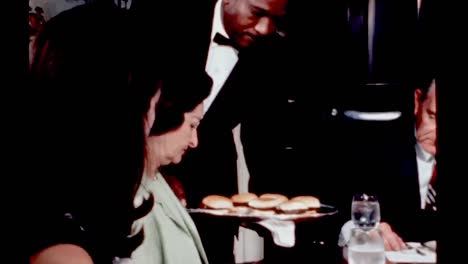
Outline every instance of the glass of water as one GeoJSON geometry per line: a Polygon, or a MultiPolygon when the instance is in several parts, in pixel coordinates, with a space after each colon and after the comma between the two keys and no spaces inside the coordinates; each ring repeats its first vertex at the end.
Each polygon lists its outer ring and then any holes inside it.
{"type": "Polygon", "coordinates": [[[376,228],[369,231],[366,231],[360,228],[353,228],[351,232],[351,236],[347,246],[348,254],[348,264],[385,264],[385,257],[384,242],[382,234],[380,230],[376,228]]]}
{"type": "Polygon", "coordinates": [[[352,203],[352,207],[351,211],[352,216],[352,220],[355,226],[365,231],[373,230],[379,224],[381,216],[380,213],[380,207],[379,202],[376,195],[372,194],[361,193],[357,193],[353,196],[352,203]]]}

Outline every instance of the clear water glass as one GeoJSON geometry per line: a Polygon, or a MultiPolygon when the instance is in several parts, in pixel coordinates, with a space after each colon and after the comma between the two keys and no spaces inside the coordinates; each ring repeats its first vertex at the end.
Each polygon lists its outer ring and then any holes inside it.
{"type": "Polygon", "coordinates": [[[363,230],[368,231],[376,228],[379,223],[381,218],[380,211],[380,207],[379,202],[376,195],[362,193],[358,193],[353,196],[351,214],[354,225],[359,228],[363,230]]]}
{"type": "Polygon", "coordinates": [[[350,239],[348,243],[348,264],[385,264],[385,255],[384,242],[382,234],[380,230],[376,228],[369,231],[362,230],[361,228],[353,228],[350,239]]]}

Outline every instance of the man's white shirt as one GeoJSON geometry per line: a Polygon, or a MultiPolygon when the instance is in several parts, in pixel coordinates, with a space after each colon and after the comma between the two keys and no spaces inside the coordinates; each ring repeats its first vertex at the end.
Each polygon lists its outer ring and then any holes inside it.
{"type": "Polygon", "coordinates": [[[420,193],[421,205],[421,209],[425,209],[427,192],[428,190],[428,186],[432,177],[434,167],[435,163],[435,159],[434,156],[428,153],[421,147],[419,143],[416,143],[416,150],[418,174],[420,193]]]}
{"type": "Polygon", "coordinates": [[[221,16],[222,10],[221,1],[217,1],[215,6],[213,20],[212,24],[211,39],[206,62],[205,69],[209,76],[212,78],[213,82],[212,90],[209,96],[204,101],[204,111],[206,113],[232,71],[238,60],[238,51],[230,46],[224,45],[220,45],[213,41],[215,35],[218,33],[228,38],[228,35],[223,25],[221,16]]]}
{"type": "MultiPolygon", "coordinates": [[[[218,0],[215,6],[213,20],[212,24],[211,39],[206,62],[205,69],[208,74],[213,80],[212,90],[208,98],[204,100],[204,111],[206,113],[228,78],[238,61],[238,51],[230,46],[224,45],[220,45],[213,41],[215,35],[218,33],[227,38],[229,38],[222,22],[221,14],[222,12],[222,1],[218,0]]],[[[263,239],[254,232],[248,229],[241,229],[240,232],[239,240],[235,240],[234,251],[235,249],[236,262],[251,262],[263,259],[263,239]],[[245,249],[248,243],[250,249],[244,252],[245,249]]],[[[238,156],[237,162],[238,184],[238,188],[240,192],[247,192],[248,188],[248,181],[250,177],[249,173],[243,153],[243,147],[240,138],[240,123],[233,131],[233,135],[238,156]]]]}

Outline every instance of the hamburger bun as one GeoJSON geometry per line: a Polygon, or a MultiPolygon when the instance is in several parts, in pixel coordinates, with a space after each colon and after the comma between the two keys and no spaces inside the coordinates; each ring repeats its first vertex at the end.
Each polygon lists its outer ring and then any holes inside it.
{"type": "Polygon", "coordinates": [[[256,199],[259,197],[255,194],[251,193],[244,193],[240,194],[236,194],[231,197],[232,203],[233,201],[234,206],[244,206],[248,205],[248,202],[252,200],[256,199]]]}
{"type": "Polygon", "coordinates": [[[308,206],[305,204],[301,202],[297,201],[288,201],[283,203],[282,203],[276,207],[276,209],[279,213],[290,214],[297,214],[306,212],[308,210],[308,206]]]}
{"type": "Polygon", "coordinates": [[[220,195],[207,195],[202,201],[202,207],[210,209],[229,209],[233,207],[233,203],[232,203],[231,199],[228,198],[220,195]]]}
{"type": "Polygon", "coordinates": [[[250,208],[246,206],[235,206],[231,208],[228,211],[228,212],[238,214],[246,214],[251,213],[253,209],[250,208]]]}
{"type": "Polygon", "coordinates": [[[298,196],[292,198],[291,201],[298,201],[303,203],[306,204],[309,209],[314,208],[320,208],[320,203],[319,199],[313,196],[298,196]]]}
{"type": "Polygon", "coordinates": [[[274,210],[277,206],[283,202],[281,199],[265,198],[258,198],[248,202],[248,206],[255,209],[260,210],[274,210]]]}
{"type": "Polygon", "coordinates": [[[271,199],[275,199],[280,201],[283,202],[288,201],[288,199],[285,195],[279,194],[265,193],[267,194],[261,194],[259,198],[271,199]]]}
{"type": "Polygon", "coordinates": [[[275,210],[263,210],[253,209],[252,212],[257,216],[272,216],[276,214],[275,210]]]}

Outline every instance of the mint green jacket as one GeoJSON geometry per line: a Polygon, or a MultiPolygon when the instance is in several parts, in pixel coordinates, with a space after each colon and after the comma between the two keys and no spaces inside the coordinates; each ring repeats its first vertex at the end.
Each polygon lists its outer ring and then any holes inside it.
{"type": "Polygon", "coordinates": [[[155,203],[151,212],[142,220],[145,236],[143,243],[132,253],[132,263],[138,264],[207,264],[208,262],[199,234],[193,221],[161,174],[158,173],[155,179],[151,179],[145,176],[137,195],[142,195],[147,197],[148,193],[152,193],[155,199],[155,203]]]}

